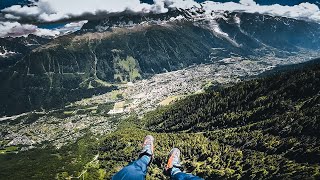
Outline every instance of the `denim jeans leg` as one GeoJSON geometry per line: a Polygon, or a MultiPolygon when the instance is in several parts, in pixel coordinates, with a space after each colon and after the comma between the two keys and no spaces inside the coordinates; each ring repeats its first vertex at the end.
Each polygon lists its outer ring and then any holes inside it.
{"type": "Polygon", "coordinates": [[[122,179],[131,180],[144,180],[147,172],[147,168],[149,163],[151,159],[150,157],[145,155],[146,156],[143,156],[137,160],[131,163],[127,166],[125,167],[112,177],[112,180],[124,180],[122,179]]]}

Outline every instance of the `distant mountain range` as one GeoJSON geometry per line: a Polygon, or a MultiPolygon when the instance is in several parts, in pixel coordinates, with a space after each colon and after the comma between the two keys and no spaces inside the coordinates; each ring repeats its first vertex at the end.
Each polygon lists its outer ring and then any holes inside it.
{"type": "Polygon", "coordinates": [[[196,8],[187,10],[176,10],[163,14],[135,15],[122,14],[101,20],[91,20],[78,32],[51,40],[30,36],[26,38],[0,38],[0,52],[7,55],[1,59],[6,68],[2,68],[0,75],[1,93],[0,98],[4,100],[0,102],[1,115],[18,113],[35,109],[56,107],[77,99],[82,98],[78,91],[87,92],[87,96],[108,91],[111,87],[106,83],[122,83],[135,81],[159,73],[181,69],[194,64],[209,63],[226,58],[238,57],[256,60],[266,57],[272,57],[285,58],[304,54],[305,61],[309,59],[308,53],[319,52],[320,46],[320,24],[298,20],[257,14],[239,13],[220,13],[204,14],[202,10],[196,8]],[[61,94],[61,100],[57,101],[52,97],[61,94]]]}

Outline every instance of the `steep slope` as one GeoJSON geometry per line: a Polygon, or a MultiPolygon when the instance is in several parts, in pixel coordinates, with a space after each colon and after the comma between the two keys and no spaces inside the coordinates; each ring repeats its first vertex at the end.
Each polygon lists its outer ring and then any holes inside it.
{"type": "Polygon", "coordinates": [[[149,170],[148,178],[164,179],[162,172],[163,164],[166,160],[167,154],[172,147],[179,147],[182,151],[185,169],[207,179],[316,179],[320,177],[319,171],[320,165],[319,158],[320,143],[319,139],[320,101],[320,60],[301,69],[266,78],[243,82],[231,87],[222,88],[211,92],[195,95],[179,101],[167,107],[160,108],[148,114],[141,120],[134,117],[129,119],[120,126],[118,131],[107,136],[102,148],[100,168],[106,170],[108,178],[120,168],[125,165],[131,160],[135,159],[139,151],[138,145],[143,137],[147,134],[153,134],[156,140],[155,151],[155,159],[149,170]],[[143,126],[147,130],[140,130],[143,126]]]}
{"type": "Polygon", "coordinates": [[[212,130],[224,128],[236,127],[257,122],[261,120],[277,117],[282,113],[287,113],[291,111],[295,111],[303,106],[304,103],[312,99],[317,102],[319,93],[319,59],[313,63],[315,67],[309,71],[295,72],[291,71],[292,75],[288,77],[288,73],[278,76],[276,80],[272,77],[268,79],[256,80],[241,83],[237,86],[233,86],[228,88],[218,89],[211,93],[191,97],[181,101],[168,109],[164,112],[159,111],[161,115],[155,119],[148,125],[152,130],[159,131],[175,132],[179,130],[188,131],[193,131],[212,130]]]}
{"type": "Polygon", "coordinates": [[[10,37],[4,38],[0,38],[0,71],[9,67],[13,65],[19,60],[34,49],[51,41],[50,39],[39,37],[34,35],[30,35],[26,37],[18,37],[14,38],[10,37]]]}

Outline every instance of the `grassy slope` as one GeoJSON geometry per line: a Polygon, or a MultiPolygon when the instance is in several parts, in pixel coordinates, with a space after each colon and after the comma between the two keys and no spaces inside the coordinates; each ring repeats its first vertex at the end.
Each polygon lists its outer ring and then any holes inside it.
{"type": "Polygon", "coordinates": [[[319,94],[320,88],[320,66],[318,62],[316,65],[305,67],[304,69],[263,79],[240,83],[232,87],[219,89],[214,92],[192,96],[171,105],[160,108],[146,115],[143,120],[138,120],[135,116],[129,119],[115,132],[106,137],[100,159],[100,168],[105,169],[107,178],[136,158],[140,148],[139,144],[145,135],[150,134],[154,135],[156,140],[155,149],[155,159],[148,173],[147,179],[164,179],[165,177],[162,172],[167,154],[172,147],[179,147],[182,151],[185,169],[202,177],[209,179],[217,178],[224,179],[297,179],[320,178],[320,162],[320,142],[319,137],[320,125],[320,98],[319,94]],[[141,125],[146,130],[140,129],[141,125]]]}

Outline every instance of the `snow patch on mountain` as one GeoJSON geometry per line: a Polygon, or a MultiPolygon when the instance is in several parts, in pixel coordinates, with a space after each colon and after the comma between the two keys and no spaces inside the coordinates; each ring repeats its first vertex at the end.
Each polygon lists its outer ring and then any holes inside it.
{"type": "Polygon", "coordinates": [[[213,31],[214,35],[216,35],[218,37],[223,38],[227,40],[232,44],[237,47],[240,47],[241,45],[237,43],[234,39],[230,38],[230,36],[226,33],[221,30],[218,23],[215,21],[210,21],[209,26],[213,31]]]}
{"type": "Polygon", "coordinates": [[[234,20],[236,24],[238,24],[239,27],[241,23],[241,20],[238,16],[234,16],[234,20]]]}
{"type": "Polygon", "coordinates": [[[13,55],[18,54],[18,53],[8,50],[4,47],[1,47],[0,45],[0,57],[5,58],[7,58],[13,55]]]}

